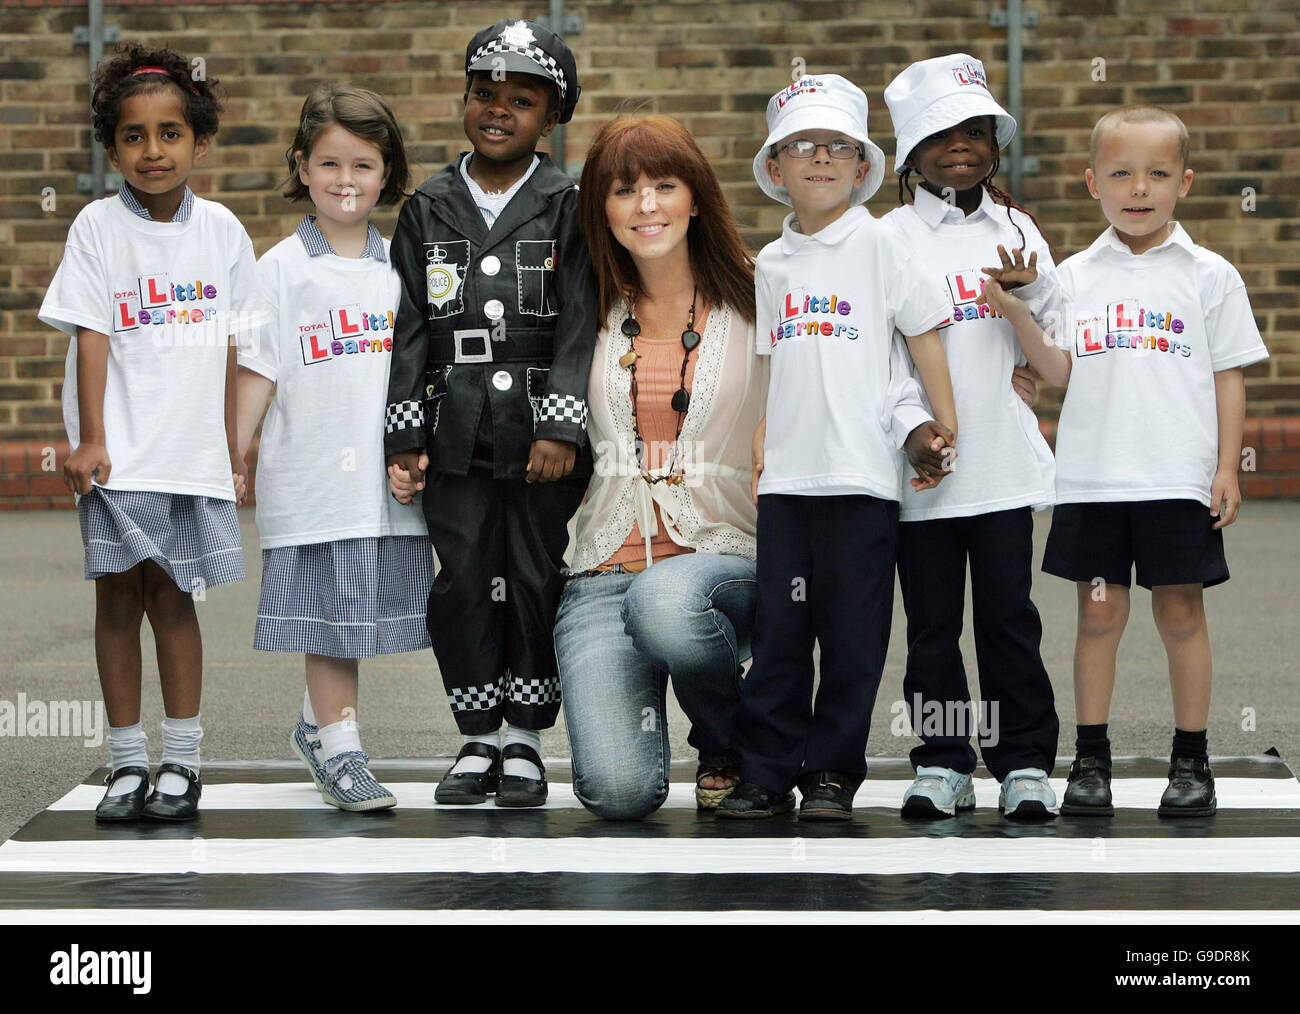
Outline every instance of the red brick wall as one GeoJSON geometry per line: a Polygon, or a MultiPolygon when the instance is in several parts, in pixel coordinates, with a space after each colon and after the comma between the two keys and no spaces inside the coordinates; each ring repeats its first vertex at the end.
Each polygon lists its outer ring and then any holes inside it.
{"type": "MultiPolygon", "coordinates": [[[[1151,101],[1175,109],[1189,125],[1196,181],[1177,213],[1195,239],[1223,254],[1241,270],[1272,358],[1247,369],[1248,416],[1266,418],[1300,415],[1300,210],[1295,181],[1300,165],[1300,12],[1293,0],[1032,0],[1041,24],[1025,31],[1024,148],[1042,163],[1017,196],[1034,211],[1062,258],[1085,247],[1106,225],[1082,184],[1089,132],[1099,113],[1121,103],[1151,101]],[[1254,190],[1254,211],[1243,210],[1242,190],[1254,190]],[[1092,80],[1097,58],[1105,60],[1105,81],[1092,80]]],[[[890,78],[914,60],[962,49],[985,61],[995,95],[1006,97],[1005,30],[990,28],[986,0],[813,0],[805,3],[692,0],[569,0],[586,25],[572,40],[585,92],[568,134],[568,159],[578,163],[597,126],[628,102],[682,118],[716,166],[746,239],[755,249],[777,233],[784,210],[761,195],[749,165],[762,136],[766,97],[788,82],[796,59],[813,72],[843,73],[867,89],[873,135],[892,157],[892,128],[880,94],[890,78]]],[[[331,76],[365,84],[390,97],[422,174],[433,173],[464,145],[459,118],[464,45],[474,30],[503,16],[545,14],[546,2],[384,2],[365,0],[174,3],[108,2],[104,20],[120,27],[124,39],[163,42],[206,60],[208,76],[222,79],[229,99],[216,145],[191,182],[196,192],[229,205],[247,226],[259,255],[292,229],[298,215],[275,190],[302,96],[317,81],[331,76]]],[[[66,339],[37,322],[35,312],[60,258],[67,227],[87,199],[74,191],[75,175],[90,169],[86,48],[73,45],[73,29],[87,21],[84,2],[0,0],[0,300],[0,439],[52,442],[63,437],[59,404],[66,339]],[[41,190],[54,187],[58,208],[42,212],[41,190]]],[[[870,210],[881,215],[898,201],[891,172],[870,210]]],[[[1044,389],[1038,410],[1044,419],[1056,417],[1061,392],[1044,389]]],[[[397,217],[391,211],[375,220],[387,234],[397,217]]]]}

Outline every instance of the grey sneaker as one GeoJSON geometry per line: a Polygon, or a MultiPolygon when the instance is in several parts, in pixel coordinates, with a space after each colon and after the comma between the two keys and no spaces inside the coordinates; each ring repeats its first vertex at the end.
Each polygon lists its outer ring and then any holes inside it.
{"type": "Polygon", "coordinates": [[[318,790],[323,793],[328,774],[323,765],[316,759],[315,750],[320,747],[319,731],[317,727],[306,722],[300,714],[290,740],[291,747],[306,766],[318,790]]]}
{"type": "Polygon", "coordinates": [[[963,774],[949,768],[938,766],[919,766],[916,771],[916,777],[904,794],[901,812],[903,817],[934,818],[953,816],[958,811],[975,809],[976,801],[971,774],[963,774]]]}
{"type": "Polygon", "coordinates": [[[1007,774],[1003,781],[999,797],[999,810],[1009,819],[1037,819],[1050,818],[1057,815],[1057,799],[1043,768],[1017,769],[1007,774]]]}
{"type": "Polygon", "coordinates": [[[368,768],[369,757],[363,751],[348,751],[327,761],[326,782],[320,791],[324,802],[347,811],[365,811],[395,807],[397,803],[396,797],[376,780],[368,768]]]}

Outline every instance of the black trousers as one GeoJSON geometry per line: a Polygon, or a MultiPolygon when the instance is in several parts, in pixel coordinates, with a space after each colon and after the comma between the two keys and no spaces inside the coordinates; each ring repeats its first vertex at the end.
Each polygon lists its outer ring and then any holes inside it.
{"type": "Polygon", "coordinates": [[[737,728],[742,758],[742,777],[774,792],[786,792],[806,775],[828,770],[864,776],[866,743],[888,643],[892,615],[898,503],[864,495],[822,496],[767,494],[759,497],[757,528],[757,605],[751,670],[743,682],[737,728]],[[820,646],[820,681],[814,703],[813,641],[820,646]]]}
{"type": "Polygon", "coordinates": [[[902,523],[899,527],[898,570],[906,613],[908,653],[903,689],[914,731],[924,742],[910,752],[913,766],[943,766],[968,774],[975,769],[976,757],[970,739],[977,736],[987,768],[1000,781],[1011,771],[1023,768],[1053,769],[1059,730],[1052,687],[1040,654],[1042,623],[1030,597],[1033,547],[1032,509],[1026,507],[966,517],[902,523]],[[982,708],[973,713],[959,641],[963,624],[967,559],[970,567],[974,630],[982,708]]]}
{"type": "Polygon", "coordinates": [[[544,729],[554,725],[560,704],[560,686],[553,643],[554,620],[564,581],[561,570],[568,539],[567,523],[580,503],[588,481],[584,478],[547,483],[495,479],[485,471],[473,470],[466,476],[430,474],[423,496],[424,514],[440,565],[428,597],[427,622],[431,641],[456,723],[463,735],[487,734],[499,728],[503,719],[519,728],[544,729]]]}

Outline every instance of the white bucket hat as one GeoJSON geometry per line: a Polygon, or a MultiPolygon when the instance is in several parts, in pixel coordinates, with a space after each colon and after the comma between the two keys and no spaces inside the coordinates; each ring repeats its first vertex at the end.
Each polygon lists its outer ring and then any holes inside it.
{"type": "Polygon", "coordinates": [[[901,173],[907,158],[918,143],[933,134],[950,128],[974,116],[992,115],[996,120],[995,137],[998,150],[1008,145],[1017,128],[1016,121],[994,100],[989,91],[984,66],[981,61],[965,53],[957,53],[914,63],[896,77],[885,89],[884,97],[894,124],[896,136],[895,173],[901,173]]]}
{"type": "Polygon", "coordinates": [[[811,130],[836,130],[862,143],[870,166],[863,184],[853,188],[850,197],[851,206],[863,203],[879,189],[884,177],[885,157],[881,149],[867,137],[868,103],[865,92],[838,74],[804,76],[772,97],[767,104],[766,121],[769,133],[753,162],[753,172],[759,187],[771,198],[787,205],[792,205],[788,190],[773,183],[766,166],[770,146],[796,133],[811,130]]]}

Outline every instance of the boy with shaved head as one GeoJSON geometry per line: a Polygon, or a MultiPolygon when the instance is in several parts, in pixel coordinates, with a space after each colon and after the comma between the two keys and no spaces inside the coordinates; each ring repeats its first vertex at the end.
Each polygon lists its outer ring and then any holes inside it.
{"type": "Polygon", "coordinates": [[[1187,128],[1175,114],[1155,107],[1133,106],[1106,113],[1093,129],[1086,182],[1110,226],[1088,249],[1066,260],[1053,275],[1042,275],[1001,250],[1002,268],[987,270],[986,300],[1014,324],[1030,364],[1052,385],[1068,385],[1056,437],[1057,500],[1042,570],[1077,582],[1078,624],[1074,677],[1078,728],[1076,753],[1060,813],[1070,815],[1113,816],[1107,724],[1119,642],[1128,617],[1132,567],[1140,585],[1151,590],[1154,618],[1168,657],[1175,725],[1168,785],[1158,807],[1160,817],[1209,816],[1217,808],[1206,737],[1211,687],[1211,651],[1201,589],[1229,579],[1221,529],[1235,521],[1241,500],[1237,480],[1244,418],[1244,367],[1267,357],[1240,274],[1226,259],[1192,242],[1172,214],[1192,185],[1187,128]],[[1003,287],[1026,282],[1012,293],[1003,287]]]}

